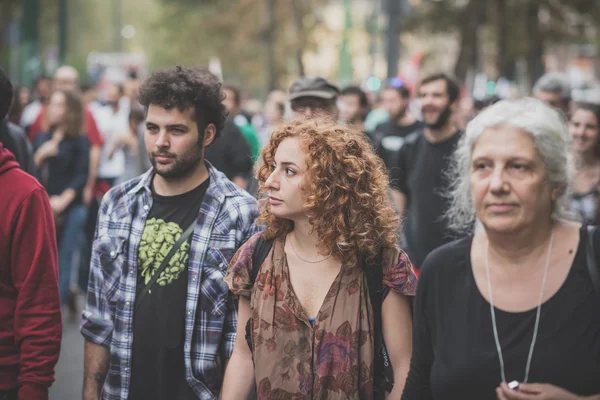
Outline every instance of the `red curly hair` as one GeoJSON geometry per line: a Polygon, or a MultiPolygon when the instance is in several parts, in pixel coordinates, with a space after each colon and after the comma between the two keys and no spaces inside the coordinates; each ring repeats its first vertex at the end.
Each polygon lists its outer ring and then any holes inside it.
{"type": "MultiPolygon", "coordinates": [[[[336,257],[349,265],[355,265],[361,253],[369,257],[377,255],[382,249],[396,247],[396,233],[400,223],[390,203],[387,191],[389,182],[383,161],[376,155],[364,134],[355,128],[338,124],[329,118],[310,119],[300,118],[273,131],[271,138],[261,154],[261,160],[257,175],[259,186],[259,198],[263,198],[268,189],[264,184],[272,173],[275,154],[281,142],[288,138],[297,138],[307,157],[307,175],[301,186],[306,195],[304,211],[313,229],[318,235],[322,245],[336,257]]],[[[266,226],[264,236],[268,239],[282,236],[294,229],[292,221],[274,216],[267,201],[261,202],[258,222],[266,226]]]]}

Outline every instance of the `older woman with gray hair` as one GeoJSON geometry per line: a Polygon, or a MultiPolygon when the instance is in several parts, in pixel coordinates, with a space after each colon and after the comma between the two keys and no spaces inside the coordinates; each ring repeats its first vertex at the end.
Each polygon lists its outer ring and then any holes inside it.
{"type": "MultiPolygon", "coordinates": [[[[568,188],[569,170],[566,126],[557,112],[538,100],[500,101],[481,113],[469,124],[455,154],[454,168],[450,175],[452,205],[448,215],[452,227],[465,237],[437,249],[429,255],[422,266],[415,307],[412,363],[402,399],[600,399],[600,294],[596,291],[592,275],[599,267],[588,263],[588,228],[566,220],[561,207],[568,188]]],[[[592,233],[591,242],[598,249],[600,236],[592,233]]]]}

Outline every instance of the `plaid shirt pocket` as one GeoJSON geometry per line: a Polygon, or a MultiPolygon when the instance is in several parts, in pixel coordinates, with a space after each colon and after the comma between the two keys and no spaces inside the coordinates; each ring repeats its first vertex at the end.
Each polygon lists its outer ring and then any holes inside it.
{"type": "Polygon", "coordinates": [[[103,290],[105,295],[105,299],[110,302],[116,300],[115,297],[119,292],[118,290],[124,266],[125,260],[124,248],[125,242],[124,238],[115,237],[104,235],[97,238],[93,245],[94,252],[98,254],[103,276],[103,290]]]}

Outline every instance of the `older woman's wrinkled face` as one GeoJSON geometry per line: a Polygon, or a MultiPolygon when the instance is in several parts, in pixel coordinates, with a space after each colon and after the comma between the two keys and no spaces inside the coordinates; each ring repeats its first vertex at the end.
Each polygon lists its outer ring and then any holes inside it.
{"type": "Polygon", "coordinates": [[[265,184],[268,189],[269,202],[272,214],[277,217],[295,220],[304,217],[304,212],[305,194],[301,187],[307,173],[307,157],[301,147],[298,139],[294,138],[286,138],[278,145],[273,162],[273,171],[266,181],[265,184]]]}
{"type": "Polygon", "coordinates": [[[552,187],[548,182],[545,166],[534,144],[533,138],[523,130],[509,125],[504,125],[486,129],[477,140],[472,151],[470,177],[470,185],[477,216],[487,230],[505,233],[515,232],[535,225],[550,217],[552,210],[552,187]]]}

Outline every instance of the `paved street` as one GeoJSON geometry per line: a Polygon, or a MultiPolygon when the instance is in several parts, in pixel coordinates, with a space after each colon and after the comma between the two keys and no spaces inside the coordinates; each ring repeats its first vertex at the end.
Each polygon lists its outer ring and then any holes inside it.
{"type": "Polygon", "coordinates": [[[63,336],[61,353],[58,364],[56,368],[56,381],[50,389],[50,400],[80,400],[81,396],[83,375],[83,348],[84,342],[82,337],[79,332],[78,322],[70,322],[65,320],[63,327],[63,336]]]}

